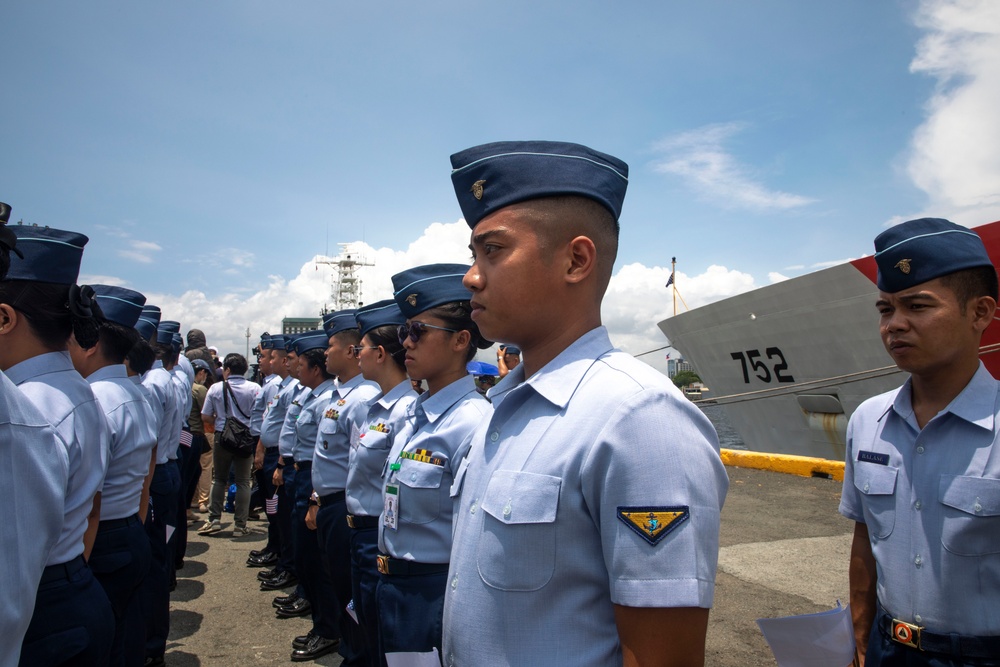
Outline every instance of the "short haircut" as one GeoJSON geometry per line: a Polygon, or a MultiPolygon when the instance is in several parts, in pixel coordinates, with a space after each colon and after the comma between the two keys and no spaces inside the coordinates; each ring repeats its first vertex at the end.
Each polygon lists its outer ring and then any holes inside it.
{"type": "Polygon", "coordinates": [[[954,293],[959,304],[961,314],[965,314],[969,300],[984,296],[990,296],[994,301],[998,301],[998,283],[997,272],[993,266],[980,266],[955,272],[941,277],[941,282],[954,293]]]}
{"type": "Polygon", "coordinates": [[[238,353],[231,353],[225,356],[223,363],[223,368],[229,370],[231,375],[236,375],[243,376],[248,371],[249,367],[247,361],[244,356],[238,353]]]}
{"type": "Polygon", "coordinates": [[[137,374],[142,375],[148,372],[151,368],[156,359],[156,355],[148,341],[140,337],[126,355],[130,369],[137,374]]]}
{"type": "Polygon", "coordinates": [[[102,354],[109,360],[116,364],[121,364],[140,338],[138,331],[131,327],[127,327],[121,324],[107,320],[102,320],[99,324],[98,336],[102,354]]]}
{"type": "Polygon", "coordinates": [[[166,362],[175,363],[178,358],[179,352],[175,352],[171,343],[163,344],[154,340],[150,342],[150,346],[155,354],[156,359],[166,362]]]}
{"type": "Polygon", "coordinates": [[[343,343],[350,345],[356,345],[360,344],[361,338],[359,329],[355,328],[343,330],[333,335],[332,337],[343,343]]]}

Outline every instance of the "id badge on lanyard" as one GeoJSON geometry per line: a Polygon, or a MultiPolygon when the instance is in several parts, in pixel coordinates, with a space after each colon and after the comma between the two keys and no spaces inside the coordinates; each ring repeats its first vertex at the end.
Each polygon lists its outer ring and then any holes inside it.
{"type": "Polygon", "coordinates": [[[398,460],[390,465],[390,478],[385,490],[384,501],[383,522],[385,527],[396,531],[398,527],[399,503],[399,489],[398,485],[394,483],[396,479],[396,474],[402,465],[398,460]]]}

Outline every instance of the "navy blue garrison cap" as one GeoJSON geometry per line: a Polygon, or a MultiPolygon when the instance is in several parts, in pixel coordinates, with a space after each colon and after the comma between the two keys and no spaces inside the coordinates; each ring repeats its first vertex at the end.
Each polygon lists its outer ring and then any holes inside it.
{"type": "Polygon", "coordinates": [[[394,299],[405,317],[410,318],[434,307],[448,303],[471,300],[471,293],[462,285],[462,279],[470,267],[459,264],[433,264],[415,267],[399,273],[391,277],[394,291],[394,299]]]}
{"type": "Polygon", "coordinates": [[[259,349],[273,349],[273,344],[271,340],[271,335],[267,332],[261,334],[259,349]]]}
{"type": "Polygon", "coordinates": [[[179,352],[183,345],[183,338],[180,333],[174,333],[171,340],[171,344],[175,352],[179,352]]]}
{"type": "Polygon", "coordinates": [[[284,338],[284,348],[286,352],[291,352],[295,351],[294,344],[299,334],[286,334],[284,338]]]}
{"type": "Polygon", "coordinates": [[[358,309],[355,316],[361,337],[377,327],[390,325],[397,326],[404,324],[406,319],[399,306],[393,298],[366,305],[358,309]]]}
{"type": "Polygon", "coordinates": [[[136,327],[146,299],[141,293],[122,287],[97,284],[91,286],[94,290],[96,299],[106,320],[117,323],[129,328],[136,327]]]}
{"type": "Polygon", "coordinates": [[[306,332],[297,336],[294,342],[294,349],[297,354],[301,355],[310,350],[317,349],[321,349],[325,350],[329,345],[329,337],[324,330],[315,330],[306,332]]]}
{"type": "Polygon", "coordinates": [[[22,257],[13,254],[6,280],[24,280],[56,284],[74,285],[77,281],[84,247],[89,239],[84,234],[45,227],[22,225],[10,227],[17,239],[16,247],[22,257]]]}
{"type": "Polygon", "coordinates": [[[157,335],[156,339],[158,344],[165,345],[173,345],[173,336],[175,333],[179,333],[180,325],[177,321],[161,321],[157,328],[157,335]]]}
{"type": "Polygon", "coordinates": [[[270,347],[265,349],[284,350],[285,348],[285,336],[280,334],[276,334],[269,337],[270,347]]]}
{"type": "Polygon", "coordinates": [[[138,320],[135,325],[136,330],[138,331],[143,339],[149,341],[155,337],[161,314],[159,307],[147,304],[143,307],[138,320]]]}
{"type": "Polygon", "coordinates": [[[921,218],[896,225],[875,238],[875,257],[878,268],[877,287],[883,292],[894,293],[961,270],[983,266],[993,266],[979,235],[967,228],[941,218],[921,218]]]}
{"type": "Polygon", "coordinates": [[[606,207],[617,220],[620,216],[628,181],[628,165],[617,158],[574,143],[542,141],[513,141],[485,144],[451,155],[453,185],[467,224],[473,229],[482,218],[497,210],[512,204],[538,198],[565,195],[578,195],[594,200],[606,207]]]}
{"type": "Polygon", "coordinates": [[[328,338],[343,331],[351,329],[356,329],[357,325],[355,317],[356,309],[346,309],[325,315],[323,324],[324,330],[328,338]]]}

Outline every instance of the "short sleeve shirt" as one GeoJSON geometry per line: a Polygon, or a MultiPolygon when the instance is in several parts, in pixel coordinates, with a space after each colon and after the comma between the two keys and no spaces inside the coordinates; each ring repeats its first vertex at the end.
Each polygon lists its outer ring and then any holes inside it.
{"type": "Polygon", "coordinates": [[[997,445],[1000,408],[1000,385],[981,364],[968,385],[949,405],[920,429],[912,410],[910,380],[899,389],[865,401],[852,416],[848,426],[846,463],[840,512],[849,519],[866,524],[877,567],[877,593],[879,601],[893,617],[926,627],[931,632],[981,636],[1000,636],[1000,449],[997,445]]]}
{"type": "Polygon", "coordinates": [[[319,423],[317,439],[313,456],[312,479],[313,488],[320,496],[345,490],[348,476],[348,464],[352,436],[356,439],[366,415],[368,402],[381,392],[376,383],[366,380],[360,374],[350,380],[337,385],[319,423]]]}
{"type": "Polygon", "coordinates": [[[455,532],[444,613],[444,665],[486,665],[502,654],[510,664],[579,665],[621,665],[622,660],[613,607],[710,607],[713,601],[721,510],[729,484],[712,424],[666,377],[613,347],[603,326],[588,332],[526,381],[523,364],[512,370],[490,393],[495,412],[476,431],[467,461],[452,489],[456,498],[455,532]]]}

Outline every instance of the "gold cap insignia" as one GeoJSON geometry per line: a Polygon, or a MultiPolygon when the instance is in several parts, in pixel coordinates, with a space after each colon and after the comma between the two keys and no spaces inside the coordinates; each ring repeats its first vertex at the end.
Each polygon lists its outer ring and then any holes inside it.
{"type": "Polygon", "coordinates": [[[617,517],[651,545],[656,545],[669,533],[682,523],[689,518],[689,506],[679,506],[675,507],[618,507],[617,517]]]}
{"type": "Polygon", "coordinates": [[[907,275],[911,272],[911,267],[910,265],[911,259],[906,258],[901,260],[896,264],[894,268],[898,268],[901,272],[907,275]]]}
{"type": "Polygon", "coordinates": [[[416,307],[418,295],[414,293],[406,297],[406,302],[412,307],[416,307]]]}
{"type": "Polygon", "coordinates": [[[481,200],[483,196],[484,190],[484,185],[486,182],[486,180],[478,180],[472,185],[471,190],[472,193],[477,200],[481,200]]]}

